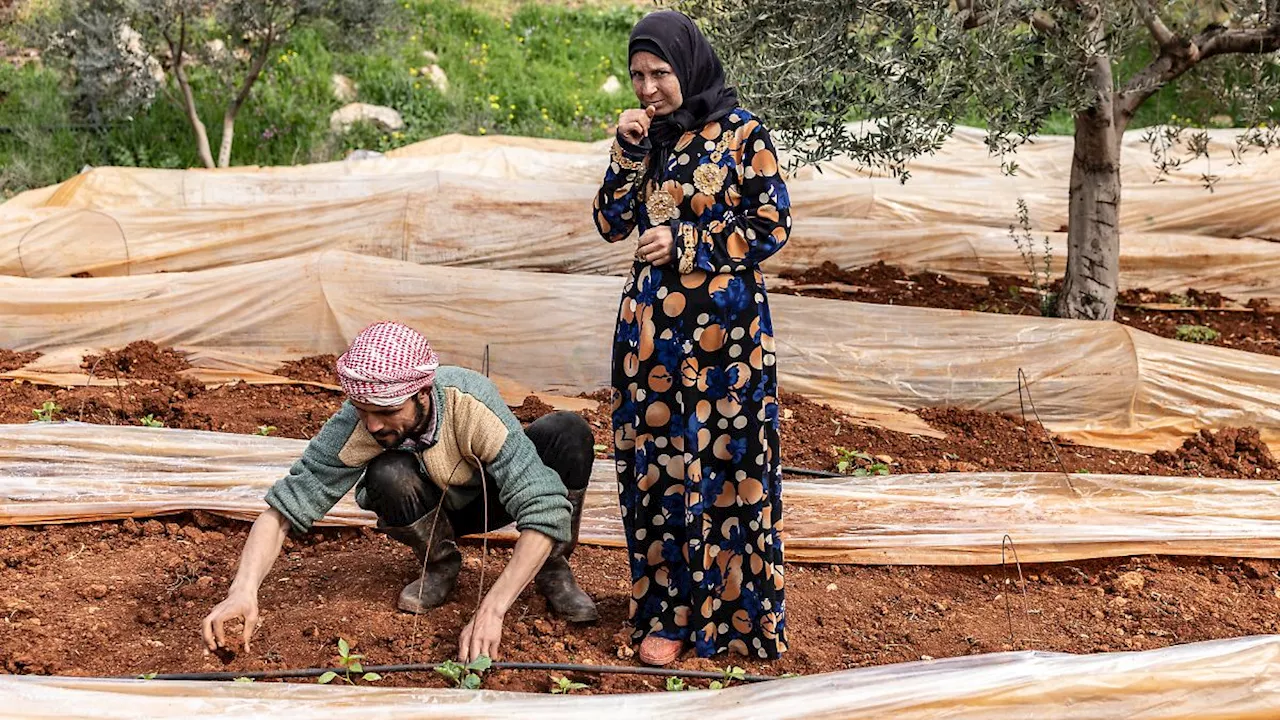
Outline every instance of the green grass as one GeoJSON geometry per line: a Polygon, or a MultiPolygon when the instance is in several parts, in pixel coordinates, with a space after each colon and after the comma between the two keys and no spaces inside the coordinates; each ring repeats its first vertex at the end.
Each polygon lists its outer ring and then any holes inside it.
{"type": "MultiPolygon", "coordinates": [[[[628,2],[613,8],[597,5],[499,4],[488,11],[445,0],[411,0],[401,3],[395,19],[373,44],[354,52],[335,52],[336,41],[322,29],[299,30],[276,56],[238,117],[231,164],[284,165],[339,159],[356,147],[383,151],[446,133],[510,134],[579,140],[600,139],[622,109],[634,103],[626,78],[626,41],[630,28],[646,9],[628,2]],[[359,101],[393,107],[403,115],[407,128],[396,134],[382,134],[370,127],[359,127],[341,138],[330,134],[328,116],[343,104],[331,96],[331,75],[345,74],[359,85],[359,101]],[[449,92],[443,95],[416,71],[428,65],[422,53],[434,51],[449,80],[449,92]],[[612,96],[599,89],[609,75],[616,75],[624,87],[612,96]]],[[[20,69],[0,63],[0,197],[63,180],[89,165],[188,167],[199,165],[192,133],[179,104],[172,96],[161,94],[153,105],[130,121],[97,130],[77,126],[65,95],[67,80],[57,72],[31,64],[20,69]]],[[[224,97],[207,73],[197,66],[190,71],[198,105],[215,155],[219,144],[224,97]]]]}

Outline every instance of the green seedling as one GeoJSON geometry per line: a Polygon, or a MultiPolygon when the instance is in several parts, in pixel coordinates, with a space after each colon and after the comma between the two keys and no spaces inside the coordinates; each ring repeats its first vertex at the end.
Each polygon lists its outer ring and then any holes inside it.
{"type": "Polygon", "coordinates": [[[837,471],[842,474],[858,477],[865,477],[873,475],[888,475],[890,471],[886,463],[876,461],[870,454],[859,451],[836,446],[835,451],[837,455],[837,471]],[[867,463],[865,467],[859,465],[859,461],[867,463]]]}
{"type": "Polygon", "coordinates": [[[356,684],[352,677],[353,673],[363,681],[371,682],[383,679],[378,673],[370,672],[365,672],[361,661],[364,655],[351,653],[349,644],[345,639],[339,638],[338,643],[338,666],[344,671],[341,675],[333,671],[324,672],[317,680],[319,684],[327,684],[336,679],[340,679],[351,685],[356,684]]]}
{"type": "Polygon", "coordinates": [[[1200,325],[1187,325],[1178,325],[1175,330],[1175,338],[1180,341],[1196,343],[1210,343],[1216,340],[1220,337],[1220,333],[1212,328],[1200,325]]]}
{"type": "Polygon", "coordinates": [[[550,676],[554,684],[551,690],[551,694],[568,694],[574,691],[585,689],[588,687],[585,683],[573,682],[566,677],[560,677],[550,676]]]}
{"type": "Polygon", "coordinates": [[[666,678],[665,690],[669,692],[674,692],[683,691],[687,689],[686,685],[683,679],[674,676],[666,678]]]}
{"type": "Polygon", "coordinates": [[[154,672],[149,673],[142,674],[138,676],[138,679],[147,680],[154,680],[158,673],[154,672]]]}
{"type": "Polygon", "coordinates": [[[456,688],[473,690],[481,688],[483,673],[492,668],[492,660],[487,656],[482,656],[466,666],[454,661],[446,661],[435,668],[436,672],[454,684],[456,688]]]}
{"type": "Polygon", "coordinates": [[[274,426],[267,425],[263,425],[258,427],[254,434],[260,436],[268,436],[278,429],[274,426]]]}
{"type": "Polygon", "coordinates": [[[233,682],[238,683],[252,683],[256,681],[252,678],[246,677],[238,677],[234,678],[233,682]]]}
{"type": "Polygon", "coordinates": [[[37,422],[53,422],[57,413],[61,412],[62,408],[53,401],[45,401],[40,409],[36,409],[32,411],[37,422]]]}
{"type": "Polygon", "coordinates": [[[149,414],[139,419],[140,424],[143,426],[155,428],[164,428],[164,423],[156,419],[153,414],[149,414]]]}
{"type": "Polygon", "coordinates": [[[597,444],[593,446],[593,450],[598,453],[602,453],[607,451],[607,447],[601,444],[597,444]]]}
{"type": "Polygon", "coordinates": [[[730,666],[722,669],[722,680],[712,681],[709,686],[709,689],[718,690],[729,687],[732,682],[736,681],[740,682],[745,679],[745,669],[735,666],[730,666]]]}

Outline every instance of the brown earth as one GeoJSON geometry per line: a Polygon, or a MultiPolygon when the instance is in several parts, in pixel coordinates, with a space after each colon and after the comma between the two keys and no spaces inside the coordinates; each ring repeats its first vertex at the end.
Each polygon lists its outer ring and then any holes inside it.
{"type": "Polygon", "coordinates": [[[316,356],[310,356],[297,360],[287,361],[279,368],[275,370],[274,374],[286,377],[295,380],[337,385],[337,378],[335,368],[337,359],[335,355],[328,354],[316,356]]]}
{"type": "MultiPolygon", "coordinates": [[[[479,596],[480,547],[466,546],[464,569],[451,601],[416,620],[394,609],[395,596],[417,571],[410,550],[368,530],[327,530],[290,540],[259,595],[264,622],[249,653],[243,652],[233,626],[234,653],[207,654],[198,636],[201,619],[225,594],[249,526],[200,514],[148,520],[0,530],[0,668],[9,673],[113,676],[182,671],[239,671],[331,665],[338,637],[351,642],[369,665],[449,659],[479,596]]],[[[1180,643],[1280,631],[1280,586],[1274,562],[1212,558],[1142,557],[1024,566],[1025,598],[1019,590],[1016,568],[787,566],[791,652],[772,665],[724,655],[713,660],[683,659],[677,667],[714,670],[732,663],[761,674],[814,673],[879,664],[1019,649],[1083,653],[1152,649],[1180,643]]],[[[594,627],[571,627],[547,614],[543,600],[527,590],[508,613],[501,660],[596,664],[634,664],[624,632],[629,583],[623,551],[581,548],[572,560],[580,579],[599,604],[603,619],[594,627]]],[[[551,683],[547,672],[498,672],[486,678],[485,688],[547,692],[551,683]]],[[[661,678],[574,676],[595,693],[662,689],[661,678]]],[[[440,678],[425,673],[391,675],[378,684],[445,686],[440,678]]],[[[487,589],[510,555],[508,548],[490,548],[485,570],[487,589]]]]}
{"type": "Polygon", "coordinates": [[[17,369],[34,361],[40,357],[42,353],[32,352],[18,352],[6,349],[0,349],[0,372],[8,372],[17,369]]]}
{"type": "Polygon", "coordinates": [[[118,350],[109,351],[100,356],[90,355],[83,359],[81,367],[95,377],[131,379],[145,379],[177,383],[177,373],[191,368],[184,355],[170,348],[162,348],[150,341],[138,341],[118,350]]]}
{"type": "MultiPolygon", "coordinates": [[[[1152,455],[1079,446],[1057,437],[1057,455],[1043,426],[1004,415],[954,408],[921,409],[917,414],[948,437],[937,439],[860,425],[838,410],[783,392],[782,453],[788,466],[835,472],[844,448],[870,457],[847,456],[850,471],[902,473],[965,471],[1055,471],[1171,475],[1280,479],[1280,468],[1254,429],[1229,429],[1190,437],[1181,449],[1152,455]]],[[[168,427],[238,433],[262,433],[302,439],[311,438],[342,403],[341,393],[311,386],[231,384],[210,389],[175,375],[177,352],[137,342],[120,355],[129,361],[107,360],[135,376],[156,376],[163,380],[98,387],[53,388],[14,381],[0,382],[0,422],[28,422],[34,410],[50,400],[58,406],[55,419],[105,424],[137,425],[146,415],[168,427]]],[[[581,411],[595,434],[598,457],[605,457],[613,447],[608,390],[582,396],[597,402],[597,408],[581,411]]],[[[526,424],[554,410],[545,401],[530,395],[513,411],[526,424]]],[[[331,356],[304,358],[285,367],[298,375],[333,365],[331,356]]]]}
{"type": "MultiPolygon", "coordinates": [[[[994,276],[984,285],[964,283],[936,273],[924,272],[910,274],[898,267],[880,263],[846,271],[830,262],[818,267],[782,274],[784,279],[801,286],[831,285],[827,287],[776,287],[776,293],[884,304],[1040,316],[1040,302],[1035,290],[1025,287],[1027,280],[1013,276],[994,276]]],[[[1251,300],[1244,311],[1224,309],[1232,300],[1216,293],[1205,293],[1191,289],[1180,295],[1133,289],[1121,293],[1116,314],[1117,321],[1162,337],[1176,338],[1179,325],[1202,325],[1216,330],[1220,335],[1208,344],[1265,354],[1280,355],[1280,311],[1263,301],[1251,300]],[[1180,309],[1150,309],[1139,306],[1153,304],[1178,304],[1180,309]]]]}

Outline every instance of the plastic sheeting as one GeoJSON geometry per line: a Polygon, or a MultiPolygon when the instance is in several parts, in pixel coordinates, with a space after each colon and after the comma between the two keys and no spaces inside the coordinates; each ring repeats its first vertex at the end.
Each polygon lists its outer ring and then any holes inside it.
{"type": "Polygon", "coordinates": [[[591,696],[562,696],[479,691],[327,686],[296,683],[219,683],[0,676],[0,718],[115,720],[150,718],[230,717],[277,720],[342,716],[353,713],[367,720],[411,720],[518,717],[533,720],[592,720],[599,718],[745,717],[796,720],[1039,718],[1141,718],[1149,720],[1236,720],[1272,718],[1280,711],[1280,636],[1257,636],[1182,645],[1142,652],[1083,655],[1037,652],[1002,653],[863,668],[712,691],[591,696]]]}
{"type": "MultiPolygon", "coordinates": [[[[957,565],[1000,563],[1003,536],[1010,535],[1021,562],[1045,562],[1151,553],[1243,557],[1280,557],[1280,481],[1034,473],[952,473],[786,481],[788,560],[800,562],[957,565]]],[[[137,517],[199,508],[249,520],[265,509],[263,494],[301,454],[306,441],[183,430],[36,423],[0,427],[0,524],[37,524],[137,517]]],[[[582,541],[607,546],[624,546],[612,461],[595,463],[582,526],[582,541]]],[[[375,516],[358,508],[348,494],[325,519],[325,524],[372,525],[375,516]]],[[[514,531],[508,528],[493,537],[514,541],[514,531]]]]}
{"type": "MultiPolygon", "coordinates": [[[[418,263],[580,274],[626,274],[633,260],[628,252],[600,241],[587,210],[595,186],[488,180],[436,174],[423,189],[390,191],[353,199],[274,206],[103,209],[59,208],[0,210],[0,274],[33,277],[65,277],[84,272],[98,276],[188,271],[293,256],[318,250],[340,250],[418,263]]],[[[797,224],[788,247],[764,266],[770,272],[801,270],[829,261],[850,269],[879,261],[948,274],[963,280],[981,282],[990,274],[1027,275],[1027,267],[1004,227],[812,217],[797,224]]],[[[1262,240],[1211,240],[1195,235],[1127,233],[1121,246],[1122,286],[1181,292],[1191,287],[1242,299],[1257,297],[1280,298],[1280,245],[1262,240]]],[[[1065,233],[1049,233],[1054,275],[1062,271],[1067,243],[1065,233]]]]}
{"type": "MultiPolygon", "coordinates": [[[[191,273],[112,278],[33,280],[0,276],[0,348],[45,351],[118,346],[144,339],[190,351],[195,367],[238,367],[269,373],[287,358],[339,352],[367,323],[393,316],[424,331],[450,363],[481,368],[486,346],[490,347],[492,373],[533,389],[570,396],[607,386],[614,318],[622,283],[619,278],[533,274],[426,266],[336,252],[191,273]]],[[[1034,318],[775,296],[773,302],[781,384],[787,389],[856,409],[951,405],[997,412],[1019,412],[1018,369],[1025,370],[1041,418],[1052,430],[1092,444],[1147,450],[1167,448],[1198,429],[1256,425],[1272,448],[1280,448],[1280,358],[1161,339],[1118,324],[1034,318]]]]}

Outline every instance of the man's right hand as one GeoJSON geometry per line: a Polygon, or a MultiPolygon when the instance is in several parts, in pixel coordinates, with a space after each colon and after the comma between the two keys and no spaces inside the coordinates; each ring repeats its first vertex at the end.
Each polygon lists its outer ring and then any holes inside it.
{"type": "Polygon", "coordinates": [[[651,106],[643,109],[628,109],[621,113],[618,123],[618,131],[624,139],[633,144],[640,144],[648,134],[649,128],[656,111],[655,107],[651,106]]]}
{"type": "Polygon", "coordinates": [[[250,641],[259,624],[259,614],[256,594],[242,591],[233,591],[227,598],[215,607],[203,621],[203,635],[207,648],[212,651],[228,647],[224,634],[223,623],[235,619],[244,619],[243,637],[243,645],[246,652],[250,651],[250,641]]]}

